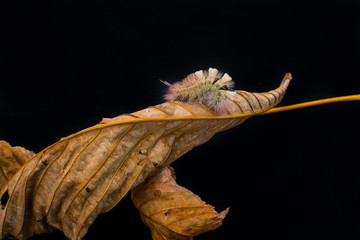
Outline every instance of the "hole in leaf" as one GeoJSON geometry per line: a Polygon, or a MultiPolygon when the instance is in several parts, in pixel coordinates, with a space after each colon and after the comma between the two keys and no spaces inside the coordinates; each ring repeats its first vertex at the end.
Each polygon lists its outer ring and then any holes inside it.
{"type": "Polygon", "coordinates": [[[0,200],[1,208],[4,209],[8,201],[9,197],[8,190],[6,190],[6,191],[2,196],[0,200]]]}

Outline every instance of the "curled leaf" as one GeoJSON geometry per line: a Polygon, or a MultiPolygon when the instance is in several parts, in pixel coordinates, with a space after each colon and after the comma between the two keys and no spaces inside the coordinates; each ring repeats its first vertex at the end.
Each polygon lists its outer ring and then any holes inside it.
{"type": "Polygon", "coordinates": [[[203,202],[199,197],[183,187],[176,184],[174,175],[169,168],[163,168],[157,172],[143,183],[133,189],[131,194],[134,205],[138,210],[144,223],[151,229],[152,236],[154,240],[179,240],[192,239],[193,236],[199,235],[205,232],[213,230],[221,226],[222,222],[229,210],[229,208],[219,214],[215,211],[214,207],[203,202]]]}
{"type": "Polygon", "coordinates": [[[250,117],[264,112],[270,109],[280,102],[283,97],[292,76],[288,73],[278,88],[266,93],[251,93],[243,91],[227,91],[226,114],[218,114],[200,103],[193,103],[173,101],[150,107],[131,114],[124,114],[112,119],[105,119],[99,124],[64,138],[35,155],[24,163],[22,167],[15,166],[13,170],[2,161],[9,180],[0,190],[0,196],[10,196],[5,207],[0,210],[0,238],[11,236],[20,239],[26,239],[33,235],[48,232],[55,228],[62,230],[69,239],[80,239],[86,234],[87,230],[99,214],[109,211],[121,200],[130,189],[135,187],[143,182],[147,176],[162,167],[166,167],[193,148],[206,142],[215,134],[240,124],[250,117]]]}

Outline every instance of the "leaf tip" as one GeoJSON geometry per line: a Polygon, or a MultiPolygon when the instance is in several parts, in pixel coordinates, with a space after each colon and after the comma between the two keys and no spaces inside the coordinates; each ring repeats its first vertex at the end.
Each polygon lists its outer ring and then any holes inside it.
{"type": "Polygon", "coordinates": [[[230,209],[229,207],[227,208],[221,212],[220,212],[218,216],[223,220],[226,216],[228,213],[230,209]]]}

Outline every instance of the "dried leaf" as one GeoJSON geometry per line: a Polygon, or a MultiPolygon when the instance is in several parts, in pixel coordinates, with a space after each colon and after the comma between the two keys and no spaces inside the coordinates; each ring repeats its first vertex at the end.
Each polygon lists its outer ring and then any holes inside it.
{"type": "Polygon", "coordinates": [[[18,171],[26,161],[33,157],[36,154],[31,151],[29,151],[21,147],[11,147],[11,145],[4,141],[0,141],[0,189],[7,184],[8,180],[12,178],[18,171]]]}
{"type": "Polygon", "coordinates": [[[10,195],[4,209],[0,209],[0,232],[2,238],[10,236],[21,239],[25,239],[33,235],[48,232],[55,228],[62,230],[69,239],[79,239],[85,235],[88,228],[99,214],[109,211],[122,199],[129,190],[144,181],[147,176],[159,168],[168,166],[178,158],[193,148],[206,142],[215,134],[240,124],[250,117],[268,110],[275,106],[283,97],[291,78],[288,73],[278,89],[265,93],[250,93],[243,91],[233,91],[226,109],[228,113],[224,115],[219,115],[199,103],[173,102],[167,102],[130,114],[124,114],[112,119],[105,119],[99,124],[62,139],[39,153],[26,162],[0,191],[0,196],[10,195]]]}
{"type": "Polygon", "coordinates": [[[213,206],[208,205],[197,196],[188,190],[176,184],[174,175],[169,168],[163,168],[144,182],[132,190],[132,198],[134,205],[139,211],[143,222],[151,229],[153,240],[190,240],[194,236],[199,235],[205,232],[213,230],[221,226],[222,222],[229,210],[228,208],[219,214],[215,211],[213,206]]]}

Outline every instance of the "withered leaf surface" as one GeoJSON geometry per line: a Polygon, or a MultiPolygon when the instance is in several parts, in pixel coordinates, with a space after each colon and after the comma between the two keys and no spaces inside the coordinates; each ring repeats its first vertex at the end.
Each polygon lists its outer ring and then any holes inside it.
{"type": "Polygon", "coordinates": [[[219,214],[215,211],[214,207],[203,202],[199,197],[183,187],[176,184],[174,175],[169,168],[163,168],[144,182],[132,190],[131,194],[134,205],[139,211],[143,221],[151,230],[152,236],[154,240],[191,240],[194,236],[199,235],[205,232],[213,230],[221,226],[223,220],[228,212],[229,208],[219,214]]]}
{"type": "Polygon", "coordinates": [[[12,147],[11,145],[4,141],[0,141],[0,188],[1,188],[7,184],[8,180],[12,178],[24,164],[24,163],[35,155],[32,151],[28,151],[22,147],[15,146],[17,147],[12,147]]]}
{"type": "Polygon", "coordinates": [[[130,114],[124,114],[112,119],[105,119],[99,124],[62,139],[35,155],[20,168],[16,167],[14,171],[9,167],[5,166],[8,170],[3,169],[9,181],[1,188],[0,196],[9,195],[7,203],[0,211],[0,233],[2,238],[10,236],[20,239],[26,239],[33,235],[48,232],[55,228],[62,230],[69,239],[80,239],[85,235],[89,227],[99,214],[109,211],[121,200],[130,189],[143,182],[148,175],[161,167],[167,167],[175,160],[193,148],[206,142],[215,134],[240,124],[250,117],[268,110],[278,104],[284,95],[291,78],[287,73],[279,88],[266,93],[250,93],[243,91],[233,91],[231,95],[231,102],[227,109],[228,113],[223,115],[217,115],[200,103],[168,102],[130,114]]]}

